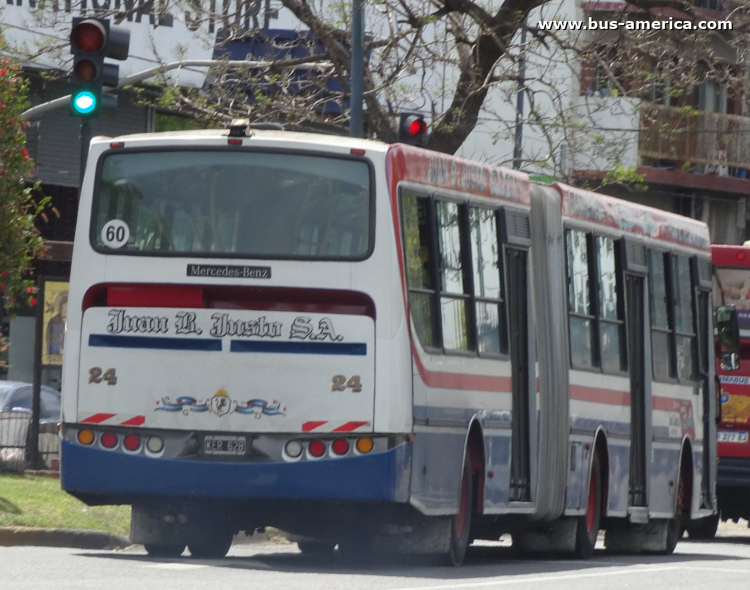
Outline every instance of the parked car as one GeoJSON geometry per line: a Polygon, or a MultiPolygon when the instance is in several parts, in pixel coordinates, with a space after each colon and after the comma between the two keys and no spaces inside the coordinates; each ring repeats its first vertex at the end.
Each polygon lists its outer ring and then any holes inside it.
{"type": "MultiPolygon", "coordinates": [[[[21,472],[26,468],[26,447],[32,410],[33,384],[21,382],[0,381],[0,471],[21,472]]],[[[42,386],[40,394],[40,422],[38,444],[40,455],[46,467],[56,469],[59,463],[59,449],[60,445],[58,427],[61,417],[61,400],[60,393],[51,387],[42,386]]]]}
{"type": "MultiPolygon", "coordinates": [[[[29,383],[6,381],[0,381],[0,412],[32,412],[33,385],[29,383]]],[[[59,423],[61,414],[61,393],[49,386],[42,386],[40,400],[41,404],[40,411],[40,424],[59,423]]]]}

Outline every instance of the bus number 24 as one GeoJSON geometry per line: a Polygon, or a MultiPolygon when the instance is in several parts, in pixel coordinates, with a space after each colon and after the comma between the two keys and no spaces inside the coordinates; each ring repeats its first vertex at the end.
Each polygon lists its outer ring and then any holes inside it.
{"type": "Polygon", "coordinates": [[[362,387],[361,381],[359,375],[355,375],[348,379],[345,375],[334,375],[332,379],[332,387],[331,391],[345,391],[348,387],[354,392],[362,392],[362,387]]]}
{"type": "Polygon", "coordinates": [[[117,381],[116,371],[115,368],[109,368],[104,373],[100,367],[94,367],[89,370],[89,384],[93,383],[98,384],[104,381],[109,385],[115,385],[117,381]]]}

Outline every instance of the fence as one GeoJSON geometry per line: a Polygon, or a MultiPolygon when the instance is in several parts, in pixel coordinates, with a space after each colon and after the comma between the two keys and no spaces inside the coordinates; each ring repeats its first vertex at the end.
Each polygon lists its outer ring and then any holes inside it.
{"type": "MultiPolygon", "coordinates": [[[[0,412],[0,472],[13,473],[23,473],[26,468],[30,466],[30,458],[28,454],[28,443],[31,430],[31,417],[28,412],[13,411],[0,412]]],[[[40,463],[35,467],[46,469],[59,470],[60,443],[57,423],[44,423],[39,426],[38,446],[40,463]]]]}

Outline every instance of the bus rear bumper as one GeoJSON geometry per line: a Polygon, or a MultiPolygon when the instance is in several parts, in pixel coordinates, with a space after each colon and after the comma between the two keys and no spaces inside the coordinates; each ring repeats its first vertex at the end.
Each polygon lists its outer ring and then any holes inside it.
{"type": "Polygon", "coordinates": [[[161,498],[180,498],[191,499],[212,498],[242,500],[247,499],[280,499],[408,502],[411,459],[411,444],[401,444],[387,451],[361,456],[291,463],[281,462],[217,462],[153,458],[114,452],[85,446],[62,440],[61,457],[61,484],[63,489],[92,503],[135,503],[142,500],[161,498]]]}

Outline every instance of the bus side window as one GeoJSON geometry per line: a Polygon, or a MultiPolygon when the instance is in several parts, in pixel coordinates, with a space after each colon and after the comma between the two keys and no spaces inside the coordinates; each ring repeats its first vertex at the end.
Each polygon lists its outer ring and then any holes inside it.
{"type": "Polygon", "coordinates": [[[617,373],[627,369],[626,347],[625,343],[624,322],[622,318],[621,272],[618,268],[616,253],[616,241],[608,237],[596,236],[597,254],[598,286],[598,322],[601,366],[604,372],[617,373]]]}
{"type": "Polygon", "coordinates": [[[437,227],[437,234],[439,250],[439,273],[441,320],[443,340],[443,346],[446,350],[465,351],[470,349],[470,340],[469,327],[467,319],[469,296],[466,292],[466,286],[461,248],[461,234],[459,216],[459,205],[453,202],[443,201],[436,201],[437,227]]]}
{"type": "Polygon", "coordinates": [[[424,347],[439,347],[438,330],[436,325],[435,296],[436,292],[431,277],[431,252],[429,219],[430,203],[428,199],[404,192],[401,200],[402,212],[407,286],[410,311],[419,340],[424,347]]]}
{"type": "Polygon", "coordinates": [[[480,354],[507,354],[508,350],[507,336],[506,311],[503,296],[502,273],[497,221],[497,214],[495,210],[471,207],[469,213],[473,268],[473,284],[474,288],[477,331],[477,347],[480,354]]]}
{"type": "Polygon", "coordinates": [[[593,341],[594,333],[594,313],[591,298],[589,255],[589,237],[587,233],[577,230],[566,230],[568,298],[571,360],[573,368],[593,368],[597,366],[594,351],[593,341]]]}
{"type": "Polygon", "coordinates": [[[676,350],[676,362],[677,376],[680,381],[687,381],[696,377],[696,342],[693,308],[693,288],[689,258],[682,256],[672,256],[672,284],[674,308],[674,326],[676,350]]]}
{"type": "Polygon", "coordinates": [[[665,254],[659,251],[649,250],[648,261],[649,303],[651,334],[653,369],[653,376],[655,380],[660,381],[668,380],[674,377],[674,353],[672,341],[673,333],[670,319],[667,289],[667,274],[665,254]]]}

